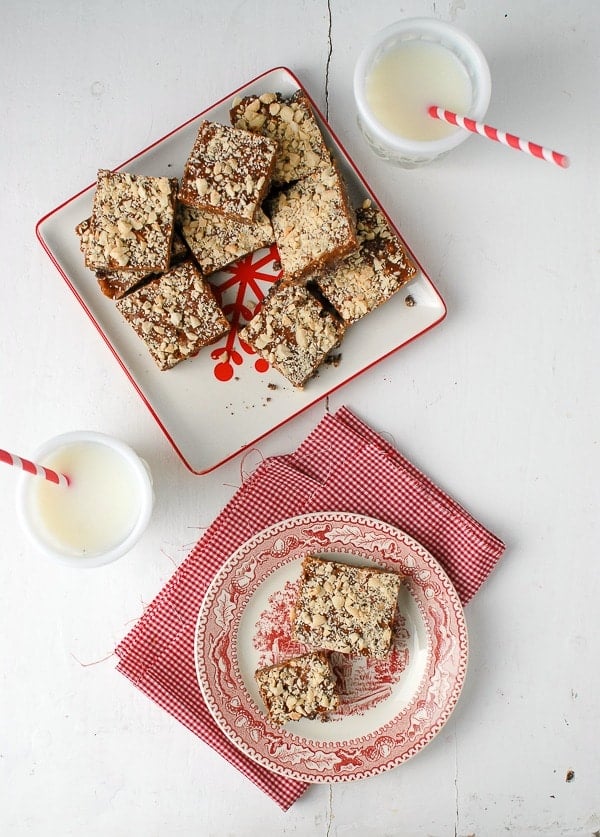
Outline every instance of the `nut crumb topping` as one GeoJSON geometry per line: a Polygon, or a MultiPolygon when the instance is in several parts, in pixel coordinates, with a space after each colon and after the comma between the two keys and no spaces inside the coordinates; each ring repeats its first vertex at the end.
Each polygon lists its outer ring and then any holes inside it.
{"type": "Polygon", "coordinates": [[[299,181],[286,190],[277,194],[267,204],[282,265],[288,278],[298,278],[354,251],[357,247],[354,213],[349,208],[344,184],[335,166],[329,165],[299,181]]]}
{"type": "Polygon", "coordinates": [[[200,125],[195,142],[186,163],[180,189],[180,200],[184,203],[206,211],[218,213],[242,223],[253,222],[262,201],[270,185],[277,148],[276,143],[265,137],[214,122],[203,121],[200,125]]]}
{"type": "Polygon", "coordinates": [[[327,655],[319,652],[314,652],[290,659],[282,663],[256,670],[255,677],[262,698],[271,720],[278,725],[304,718],[313,719],[336,708],[339,702],[335,677],[327,655]]]}
{"type": "Polygon", "coordinates": [[[201,269],[202,273],[206,276],[230,264],[234,261],[251,252],[270,245],[275,241],[271,223],[264,213],[259,209],[252,224],[242,223],[180,203],[177,210],[177,221],[182,234],[201,269]]]}
{"type": "Polygon", "coordinates": [[[216,302],[212,290],[191,261],[186,261],[144,285],[115,303],[122,314],[146,344],[150,353],[161,370],[169,369],[184,359],[196,355],[201,348],[216,341],[230,330],[230,326],[216,302]]]}
{"type": "Polygon", "coordinates": [[[368,655],[379,659],[386,658],[391,646],[393,622],[396,610],[401,578],[398,574],[378,569],[354,566],[322,559],[309,555],[303,560],[300,590],[292,614],[292,634],[294,638],[312,648],[318,648],[352,654],[368,655]]]}
{"type": "Polygon", "coordinates": [[[304,286],[284,283],[275,286],[263,301],[259,311],[240,333],[240,339],[251,346],[296,387],[302,387],[315,372],[330,351],[340,344],[344,331],[343,326],[316,300],[304,286]]]}
{"type": "Polygon", "coordinates": [[[312,278],[325,298],[332,304],[347,325],[353,323],[386,301],[417,274],[417,269],[402,243],[391,229],[384,216],[376,207],[370,207],[370,200],[367,207],[359,208],[356,213],[358,250],[312,278]]]}
{"type": "Polygon", "coordinates": [[[330,160],[330,156],[311,106],[305,94],[299,90],[287,99],[279,93],[265,93],[259,96],[248,96],[234,101],[230,114],[231,123],[236,127],[266,136],[276,141],[278,149],[277,158],[273,175],[273,183],[278,185],[287,184],[305,177],[330,160]]]}
{"type": "MultiPolygon", "coordinates": [[[[120,299],[143,282],[159,274],[154,272],[148,274],[143,271],[120,270],[96,270],[96,276],[100,289],[104,295],[112,299],[120,299]]],[[[176,232],[173,237],[170,255],[170,261],[173,265],[183,260],[188,254],[186,244],[176,232]]],[[[75,230],[80,240],[80,249],[85,254],[90,239],[91,217],[77,224],[75,230]]]]}
{"type": "Polygon", "coordinates": [[[174,213],[177,182],[174,178],[137,175],[100,169],[98,178],[89,228],[85,233],[85,263],[92,270],[126,270],[147,272],[168,270],[174,226],[174,213]]]}

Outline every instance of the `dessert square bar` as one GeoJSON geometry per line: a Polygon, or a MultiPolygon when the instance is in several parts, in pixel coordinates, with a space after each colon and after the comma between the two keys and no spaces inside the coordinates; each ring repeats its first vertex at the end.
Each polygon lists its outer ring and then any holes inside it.
{"type": "Polygon", "coordinates": [[[308,555],[303,559],[300,587],[295,605],[292,611],[292,636],[310,648],[325,649],[344,653],[365,655],[381,659],[386,657],[390,650],[392,638],[392,629],[402,577],[395,573],[369,567],[357,567],[308,555]]]}
{"type": "Polygon", "coordinates": [[[245,255],[273,243],[274,237],[271,223],[262,210],[258,210],[253,223],[242,223],[180,203],[177,212],[177,222],[182,235],[190,249],[202,272],[206,276],[230,264],[245,255]]]}
{"type": "Polygon", "coordinates": [[[281,725],[289,721],[304,718],[313,719],[335,709],[339,702],[336,680],[327,655],[318,651],[290,659],[280,664],[263,668],[256,671],[255,678],[270,719],[276,724],[281,725]]]}
{"type": "MultiPolygon", "coordinates": [[[[147,275],[132,271],[120,270],[113,271],[97,271],[96,275],[99,287],[105,296],[114,299],[120,299],[142,282],[161,274],[153,273],[147,275]]],[[[171,268],[190,256],[186,244],[176,231],[172,241],[170,262],[171,268]]]]}
{"type": "Polygon", "coordinates": [[[354,213],[349,207],[345,186],[339,173],[334,165],[328,165],[297,182],[286,190],[277,194],[268,203],[267,212],[270,216],[283,269],[288,278],[299,278],[347,255],[357,248],[354,213]]]}
{"type": "Polygon", "coordinates": [[[277,147],[275,142],[265,137],[214,122],[204,121],[200,124],[194,145],[186,162],[178,196],[182,202],[200,209],[221,214],[233,220],[249,223],[253,221],[270,185],[277,147]]]}
{"type": "Polygon", "coordinates": [[[240,339],[253,348],[296,387],[302,387],[316,371],[329,352],[340,344],[344,333],[344,326],[303,286],[283,282],[274,286],[262,303],[260,310],[240,332],[240,339]]]}
{"type": "MultiPolygon", "coordinates": [[[[150,277],[159,274],[151,273],[147,274],[142,271],[112,270],[97,270],[96,277],[100,288],[103,294],[112,299],[119,299],[150,277]]],[[[176,232],[172,241],[170,257],[171,265],[177,264],[189,255],[186,244],[176,232]]],[[[87,245],[90,239],[91,218],[88,218],[78,224],[75,229],[80,241],[80,249],[85,254],[87,245]]]]}
{"type": "Polygon", "coordinates": [[[181,361],[197,354],[201,348],[214,342],[230,331],[230,325],[217,304],[210,286],[203,278],[192,262],[188,260],[136,289],[116,303],[118,309],[145,343],[151,355],[161,370],[169,369],[181,361]]]}
{"type": "Polygon", "coordinates": [[[275,185],[287,184],[311,174],[320,166],[329,163],[330,156],[309,101],[303,91],[299,90],[289,98],[285,98],[279,93],[265,93],[259,96],[247,96],[234,102],[230,114],[231,122],[235,127],[264,135],[276,141],[278,150],[272,181],[275,185]]]}
{"type": "Polygon", "coordinates": [[[144,176],[101,169],[98,174],[90,226],[85,239],[85,263],[92,270],[110,270],[123,269],[147,273],[164,271],[169,268],[177,188],[177,180],[173,178],[144,176]]]}
{"type": "Polygon", "coordinates": [[[323,295],[347,324],[353,323],[386,301],[417,274],[417,270],[402,243],[391,229],[384,216],[376,207],[366,205],[356,211],[358,250],[316,276],[314,281],[323,295]]]}

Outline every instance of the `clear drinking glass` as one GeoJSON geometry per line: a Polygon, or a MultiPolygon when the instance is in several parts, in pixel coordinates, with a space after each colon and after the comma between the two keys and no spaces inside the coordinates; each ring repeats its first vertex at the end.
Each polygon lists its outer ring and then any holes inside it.
{"type": "MultiPolygon", "coordinates": [[[[387,128],[374,113],[367,96],[367,82],[374,68],[391,52],[411,42],[419,41],[442,46],[456,57],[463,67],[470,82],[470,99],[467,103],[467,115],[478,121],[482,121],[487,111],[491,94],[491,80],[488,64],[481,50],[468,35],[453,25],[435,19],[423,18],[409,18],[395,23],[376,33],[365,46],[356,64],[353,83],[358,123],[365,139],[373,151],[382,158],[398,165],[409,168],[425,164],[446,154],[466,140],[471,134],[459,128],[450,131],[446,136],[436,139],[411,139],[387,128]]],[[[446,108],[445,102],[429,102],[446,108]]]]}
{"type": "Polygon", "coordinates": [[[151,474],[146,462],[123,442],[105,434],[89,431],[77,431],[53,437],[34,453],[34,461],[66,474],[70,481],[69,486],[58,486],[41,477],[22,474],[18,485],[17,506],[23,528],[37,549],[46,556],[73,567],[97,567],[111,562],[127,553],[136,544],[149,523],[154,502],[151,474]]]}

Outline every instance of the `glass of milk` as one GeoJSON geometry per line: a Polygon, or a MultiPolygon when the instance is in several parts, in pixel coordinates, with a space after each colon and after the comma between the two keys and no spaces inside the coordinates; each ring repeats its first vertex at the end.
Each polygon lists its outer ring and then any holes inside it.
{"type": "Polygon", "coordinates": [[[491,82],[489,68],[483,53],[470,37],[453,25],[430,18],[412,18],[399,21],[378,32],[364,48],[355,67],[354,92],[359,126],[369,145],[378,156],[404,167],[413,167],[425,164],[446,154],[470,136],[468,132],[434,119],[426,113],[431,104],[482,121],[487,111],[491,93],[491,82]]]}
{"type": "Polygon", "coordinates": [[[73,567],[96,567],[112,562],[129,551],[139,539],[149,522],[154,502],[151,474],[146,463],[125,443],[102,433],[82,431],[63,434],[50,440],[39,448],[34,457],[35,462],[67,475],[70,485],[61,487],[43,478],[22,474],[18,490],[18,508],[23,527],[39,550],[50,557],[73,567]]]}

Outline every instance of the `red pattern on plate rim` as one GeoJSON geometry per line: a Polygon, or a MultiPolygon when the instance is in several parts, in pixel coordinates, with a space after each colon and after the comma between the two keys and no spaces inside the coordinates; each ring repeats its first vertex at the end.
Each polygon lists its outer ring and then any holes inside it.
{"type": "MultiPolygon", "coordinates": [[[[460,695],[466,672],[468,649],[466,627],[461,603],[447,576],[431,555],[408,535],[380,521],[344,513],[330,512],[306,515],[274,525],[243,545],[220,570],[208,591],[198,617],[195,653],[199,683],[210,711],[221,729],[243,752],[267,768],[300,781],[317,782],[347,781],[374,775],[406,761],[428,744],[446,723],[460,695]],[[248,660],[241,658],[248,638],[239,634],[246,607],[251,612],[254,599],[262,605],[258,615],[259,630],[253,636],[257,664],[265,644],[259,633],[262,625],[268,634],[268,618],[280,619],[279,610],[283,598],[274,591],[262,601],[264,585],[279,571],[288,572],[309,551],[363,560],[403,572],[413,606],[425,625],[427,652],[423,673],[413,691],[396,706],[392,695],[397,681],[387,673],[390,694],[378,696],[367,692],[359,710],[344,716],[343,710],[335,723],[301,722],[315,725],[310,738],[296,732],[291,724],[280,729],[270,722],[251,693],[253,686],[248,660]],[[352,734],[344,738],[344,723],[353,723],[352,734]]],[[[355,682],[363,680],[368,690],[378,679],[359,672],[355,682]]]]}

